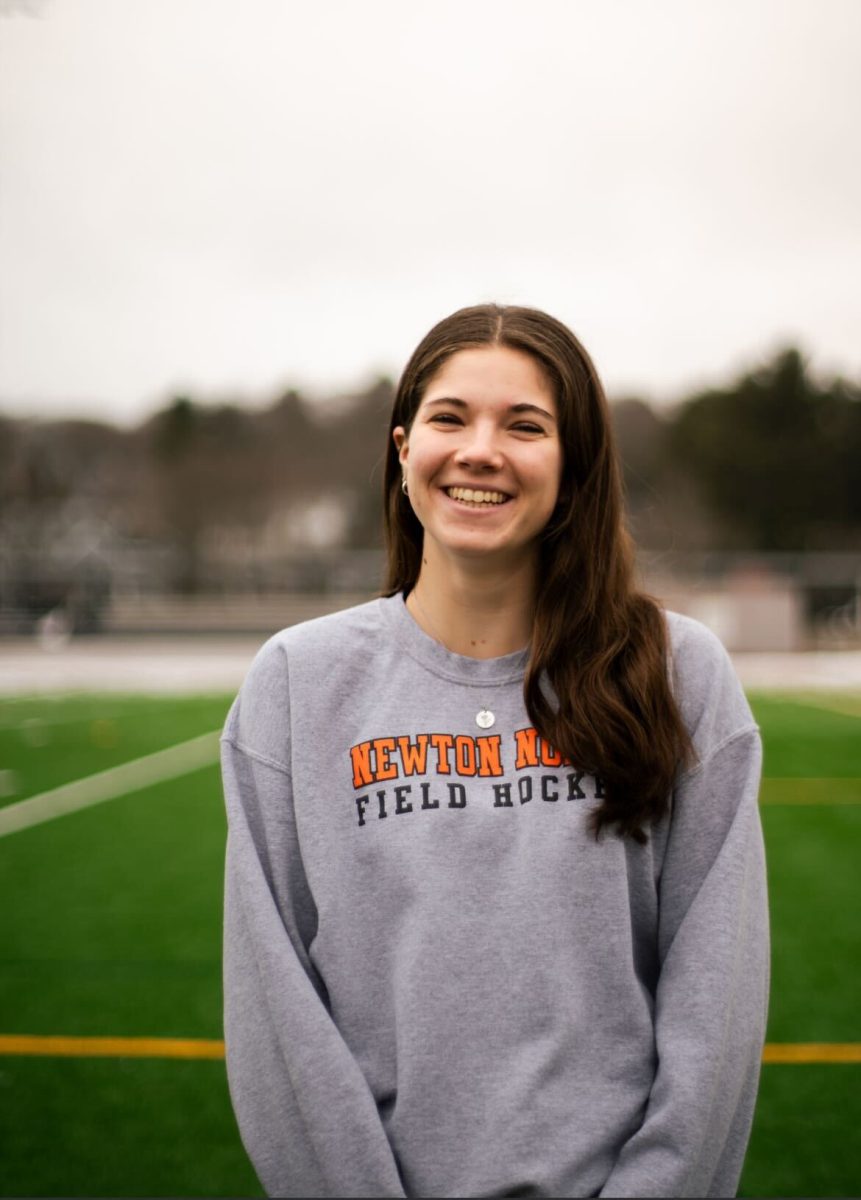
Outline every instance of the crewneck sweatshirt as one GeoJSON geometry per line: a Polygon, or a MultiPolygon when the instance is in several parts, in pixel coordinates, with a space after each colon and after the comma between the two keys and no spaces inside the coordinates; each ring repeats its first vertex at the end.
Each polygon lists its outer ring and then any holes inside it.
{"type": "Polygon", "coordinates": [[[728,657],[716,637],[693,620],[668,612],[673,689],[696,751],[695,765],[677,778],[668,815],[651,828],[645,846],[606,831],[598,840],[587,826],[602,783],[546,745],[531,725],[522,699],[526,651],[484,661],[454,654],[423,633],[399,594],[283,630],[262,646],[229,713],[223,736],[223,775],[229,822],[225,912],[225,1026],[229,1087],[243,1142],[267,1192],[276,1196],[401,1197],[734,1196],[751,1125],[765,1026],[768,976],[768,928],[763,847],[757,802],[761,758],[758,731],[728,657]]]}

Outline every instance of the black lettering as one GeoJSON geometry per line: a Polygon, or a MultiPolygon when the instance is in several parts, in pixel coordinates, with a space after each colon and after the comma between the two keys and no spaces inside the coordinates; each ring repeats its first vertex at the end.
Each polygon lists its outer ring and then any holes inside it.
{"type": "Polygon", "coordinates": [[[360,827],[366,824],[364,813],[370,798],[366,795],[365,795],[355,797],[355,800],[358,812],[358,824],[360,827]]]}
{"type": "Polygon", "coordinates": [[[387,817],[388,814],[386,810],[385,801],[385,790],[381,790],[376,793],[379,807],[379,819],[383,819],[387,817]]]}
{"type": "Polygon", "coordinates": [[[454,809],[462,809],[466,807],[466,794],[464,785],[450,782],[447,786],[449,794],[449,802],[448,807],[454,809]]]}
{"type": "Polygon", "coordinates": [[[587,799],[586,794],[580,786],[582,780],[584,775],[583,771],[567,775],[568,791],[567,800],[574,800],[587,799]]]}
{"type": "Polygon", "coordinates": [[[595,782],[596,786],[594,796],[597,799],[602,799],[606,798],[606,793],[604,789],[604,781],[599,776],[595,776],[595,782]]]}
{"type": "Polygon", "coordinates": [[[493,807],[513,807],[511,796],[511,786],[509,782],[502,784],[494,784],[493,787],[494,798],[493,807]]]}
{"type": "Polygon", "coordinates": [[[439,799],[431,799],[429,794],[430,790],[430,783],[424,782],[419,785],[422,795],[421,809],[426,810],[439,808],[439,799]]]}
{"type": "Polygon", "coordinates": [[[522,805],[532,800],[532,776],[523,776],[518,779],[518,788],[521,806],[522,805]]]}
{"type": "Polygon", "coordinates": [[[408,813],[413,811],[412,804],[406,800],[406,795],[412,791],[411,785],[399,785],[394,787],[395,799],[395,810],[396,814],[408,813]]]}
{"type": "Polygon", "coordinates": [[[558,801],[558,791],[554,790],[550,795],[548,791],[548,784],[557,782],[557,776],[553,775],[545,775],[541,777],[541,792],[543,801],[558,801]]]}

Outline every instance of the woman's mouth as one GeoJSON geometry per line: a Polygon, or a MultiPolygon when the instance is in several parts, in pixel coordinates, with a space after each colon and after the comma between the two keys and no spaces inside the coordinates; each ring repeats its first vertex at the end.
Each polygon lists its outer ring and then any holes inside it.
{"type": "Polygon", "coordinates": [[[470,488],[457,486],[455,487],[447,487],[443,489],[450,498],[474,508],[496,507],[511,499],[510,495],[494,490],[470,488]]]}

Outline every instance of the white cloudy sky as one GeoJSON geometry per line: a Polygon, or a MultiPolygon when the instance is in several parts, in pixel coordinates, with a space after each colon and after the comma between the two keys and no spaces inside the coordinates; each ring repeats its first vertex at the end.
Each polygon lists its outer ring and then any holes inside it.
{"type": "Polygon", "coordinates": [[[491,298],[542,306],[572,325],[593,353],[611,392],[667,400],[757,361],[794,338],[819,370],[861,375],[861,158],[859,152],[861,5],[857,0],[221,0],[0,0],[0,409],[16,412],[77,412],[133,421],[179,390],[213,401],[235,393],[262,403],[291,381],[317,392],[360,384],[376,369],[397,373],[416,341],[435,320],[460,305],[491,298]]]}

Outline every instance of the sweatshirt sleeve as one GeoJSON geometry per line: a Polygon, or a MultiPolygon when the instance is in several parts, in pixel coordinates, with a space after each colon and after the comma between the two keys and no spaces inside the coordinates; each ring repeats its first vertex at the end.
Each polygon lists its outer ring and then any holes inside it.
{"type": "Polygon", "coordinates": [[[600,1195],[609,1197],[650,1196],[735,1196],[753,1117],[766,1023],[769,967],[769,940],[764,851],[758,806],[762,746],[753,719],[720,740],[676,788],[659,893],[659,974],[655,1000],[656,1075],[641,1126],[623,1147],[600,1195]]]}
{"type": "Polygon", "coordinates": [[[283,733],[273,732],[287,728],[286,687],[273,668],[271,651],[252,671],[229,716],[222,743],[222,770],[228,818],[225,895],[224,960],[226,1058],[231,1098],[244,1145],[267,1193],[275,1196],[404,1197],[397,1166],[369,1085],[331,1018],[324,985],[307,953],[316,928],[316,911],[303,866],[292,801],[289,758],[283,751],[283,733]]]}

